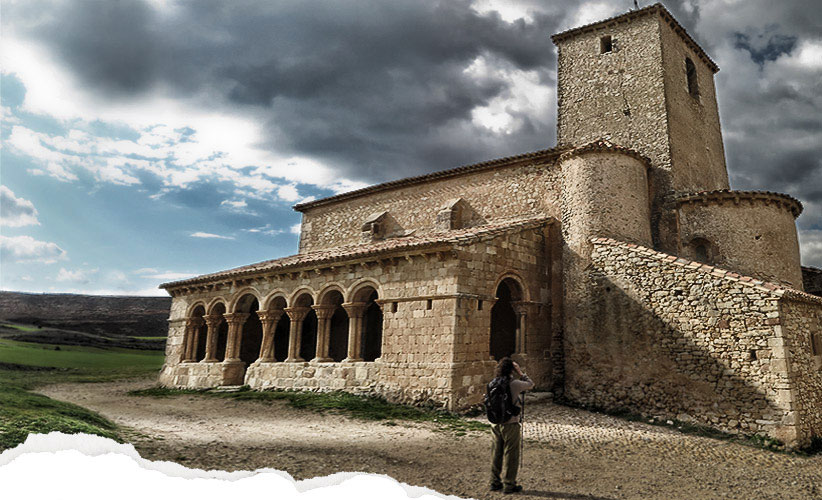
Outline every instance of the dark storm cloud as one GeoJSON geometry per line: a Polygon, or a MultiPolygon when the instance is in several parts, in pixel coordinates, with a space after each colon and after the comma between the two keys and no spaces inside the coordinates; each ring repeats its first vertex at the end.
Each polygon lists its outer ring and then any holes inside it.
{"type": "MultiPolygon", "coordinates": [[[[320,157],[349,177],[375,181],[428,171],[495,156],[548,147],[554,142],[553,117],[537,123],[527,121],[517,135],[501,136],[471,124],[471,111],[509,90],[510,82],[493,74],[481,78],[463,71],[479,56],[485,55],[500,67],[538,71],[545,84],[554,85],[549,72],[556,64],[550,36],[568,13],[567,6],[534,15],[533,21],[504,22],[496,12],[480,15],[465,1],[386,2],[381,0],[244,2],[192,1],[178,3],[168,12],[156,11],[146,3],[105,0],[63,4],[43,21],[33,23],[29,32],[50,46],[86,85],[111,99],[148,92],[160,85],[179,95],[206,93],[214,106],[245,107],[267,122],[270,141],[266,146],[278,151],[320,157]]],[[[38,8],[30,5],[26,12],[13,11],[10,15],[21,16],[38,8]]]]}
{"type": "MultiPolygon", "coordinates": [[[[495,72],[465,73],[465,69],[480,55],[495,68],[536,71],[547,92],[554,88],[555,53],[549,35],[570,26],[581,3],[569,0],[553,2],[518,0],[532,9],[529,21],[506,22],[496,13],[477,14],[467,0],[386,2],[382,0],[318,1],[182,1],[160,10],[144,2],[103,0],[59,3],[32,1],[4,7],[4,25],[11,18],[19,30],[44,43],[100,98],[122,99],[159,89],[183,97],[199,96],[204,107],[241,109],[267,125],[267,147],[278,152],[316,157],[339,169],[341,177],[376,182],[554,145],[554,117],[520,112],[518,128],[509,134],[495,132],[472,123],[471,111],[510,91],[510,82],[495,72]]],[[[722,68],[716,79],[729,170],[734,188],[785,191],[798,196],[809,208],[799,222],[804,227],[821,227],[822,141],[822,76],[819,69],[790,62],[808,42],[819,41],[822,14],[815,0],[719,2],[681,0],[664,4],[722,68]]]]}

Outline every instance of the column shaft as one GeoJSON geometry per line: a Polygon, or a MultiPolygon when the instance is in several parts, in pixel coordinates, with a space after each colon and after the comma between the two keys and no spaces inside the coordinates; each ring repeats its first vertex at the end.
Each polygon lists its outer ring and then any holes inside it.
{"type": "Polygon", "coordinates": [[[265,311],[263,310],[257,312],[262,324],[263,335],[259,357],[259,362],[273,362],[277,361],[274,356],[273,350],[274,334],[278,323],[284,311],[280,310],[265,311]]]}
{"type": "Polygon", "coordinates": [[[209,315],[204,317],[207,325],[206,352],[204,362],[217,362],[216,355],[217,341],[218,329],[223,320],[222,315],[209,315]]]}

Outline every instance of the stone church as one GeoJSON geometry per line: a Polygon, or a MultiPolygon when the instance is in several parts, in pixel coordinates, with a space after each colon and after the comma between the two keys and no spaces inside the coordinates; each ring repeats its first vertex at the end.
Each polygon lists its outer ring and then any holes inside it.
{"type": "Polygon", "coordinates": [[[478,404],[498,358],[512,354],[539,385],[576,403],[680,419],[736,433],[769,435],[797,447],[822,434],[822,298],[804,292],[795,220],[803,207],[794,197],[771,192],[730,190],[713,78],[719,68],[663,6],[658,4],[552,36],[558,50],[557,147],[394,181],[295,206],[303,214],[298,254],[162,285],[173,298],[165,363],[159,380],[165,386],[199,388],[245,384],[255,389],[339,390],[378,394],[396,402],[433,403],[455,411],[478,404]]]}

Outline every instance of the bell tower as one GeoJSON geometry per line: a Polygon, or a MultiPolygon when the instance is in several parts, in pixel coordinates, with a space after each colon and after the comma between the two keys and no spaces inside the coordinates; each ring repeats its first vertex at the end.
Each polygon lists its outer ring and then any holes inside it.
{"type": "Polygon", "coordinates": [[[557,146],[579,146],[601,139],[635,150],[650,159],[651,218],[654,247],[672,253],[676,251],[675,199],[683,194],[729,188],[713,75],[719,70],[716,65],[660,3],[606,20],[557,34],[551,38],[558,48],[558,99],[557,146]]]}

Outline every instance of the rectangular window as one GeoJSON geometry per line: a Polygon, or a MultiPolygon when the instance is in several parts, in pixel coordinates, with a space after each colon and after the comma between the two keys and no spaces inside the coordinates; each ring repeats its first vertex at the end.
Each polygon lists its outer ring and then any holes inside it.
{"type": "Polygon", "coordinates": [[[481,300],[478,300],[478,304],[477,307],[479,311],[483,310],[483,300],[479,299],[481,300]]]}
{"type": "Polygon", "coordinates": [[[600,50],[602,54],[612,52],[613,45],[612,44],[612,38],[609,34],[600,38],[600,50]]]}
{"type": "Polygon", "coordinates": [[[428,299],[427,301],[426,308],[427,310],[431,310],[433,306],[433,301],[432,299],[428,299]]]}
{"type": "Polygon", "coordinates": [[[395,313],[398,311],[398,302],[392,302],[391,310],[394,314],[395,313]]]}

